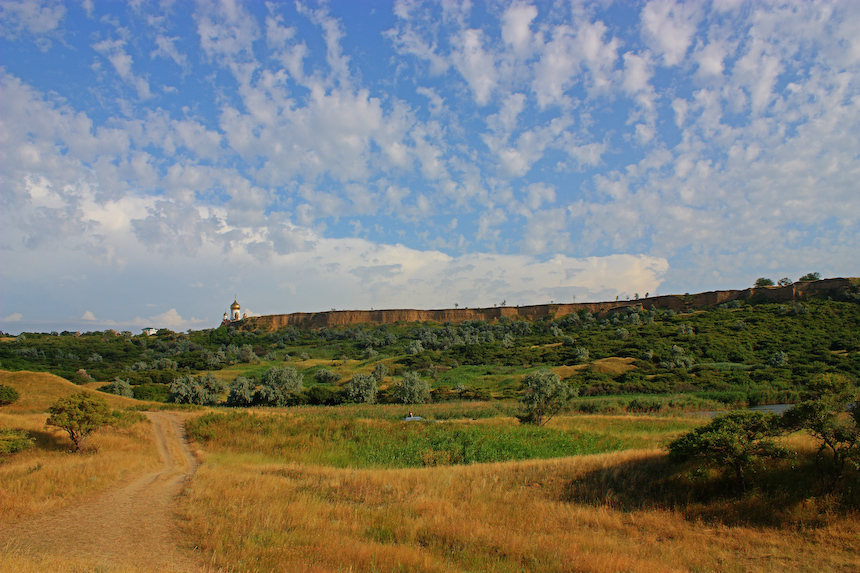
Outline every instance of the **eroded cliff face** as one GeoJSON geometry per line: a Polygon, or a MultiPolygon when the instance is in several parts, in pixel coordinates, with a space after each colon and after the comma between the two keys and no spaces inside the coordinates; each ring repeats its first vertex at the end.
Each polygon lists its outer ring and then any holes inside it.
{"type": "Polygon", "coordinates": [[[421,322],[456,323],[475,320],[491,322],[502,317],[514,319],[534,320],[549,317],[558,318],[585,310],[597,316],[603,315],[628,307],[671,309],[677,312],[710,308],[726,302],[754,298],[768,302],[778,302],[800,300],[809,296],[825,296],[850,290],[860,285],[860,279],[834,278],[811,282],[797,283],[782,287],[752,288],[741,290],[713,291],[695,294],[659,296],[632,300],[590,303],[555,304],[510,307],[445,309],[441,310],[394,309],[362,311],[330,311],[314,313],[299,313],[253,317],[242,321],[240,328],[254,330],[276,330],[285,326],[315,329],[358,324],[384,324],[421,322]]]}

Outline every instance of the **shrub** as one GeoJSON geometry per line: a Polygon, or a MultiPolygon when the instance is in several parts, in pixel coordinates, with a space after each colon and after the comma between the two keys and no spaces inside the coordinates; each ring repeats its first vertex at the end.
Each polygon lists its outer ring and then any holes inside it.
{"type": "Polygon", "coordinates": [[[170,386],[170,401],[175,403],[205,405],[213,405],[217,403],[220,395],[227,390],[227,383],[215,378],[210,372],[205,375],[197,378],[189,376],[182,376],[173,380],[170,386]]]}
{"type": "Polygon", "coordinates": [[[378,362],[374,367],[373,375],[377,382],[377,384],[382,384],[389,371],[388,367],[384,363],[378,362]]]}
{"type": "Polygon", "coordinates": [[[768,360],[768,365],[777,368],[786,366],[788,362],[788,356],[786,352],[780,351],[775,351],[768,360]]]}
{"type": "Polygon", "coordinates": [[[373,375],[367,374],[356,374],[345,386],[346,397],[349,401],[359,403],[368,403],[372,404],[376,401],[377,389],[377,380],[373,375]]]}
{"type": "Polygon", "coordinates": [[[0,406],[3,406],[11,404],[17,401],[20,396],[18,392],[15,388],[5,385],[0,385],[0,406]]]}
{"type": "Polygon", "coordinates": [[[405,404],[423,404],[428,402],[430,398],[430,387],[428,382],[422,379],[417,372],[411,371],[405,373],[401,381],[395,383],[393,390],[395,401],[405,404]]]}
{"type": "Polygon", "coordinates": [[[133,390],[134,398],[138,400],[144,400],[162,402],[167,402],[170,397],[169,386],[164,384],[146,383],[143,384],[132,386],[133,390]]]}
{"type": "Polygon", "coordinates": [[[29,436],[27,432],[22,430],[0,429],[0,455],[16,453],[32,447],[36,441],[29,436]]]}
{"type": "Polygon", "coordinates": [[[280,407],[286,406],[295,400],[302,391],[304,377],[291,367],[272,367],[263,374],[260,387],[256,393],[256,401],[265,405],[280,407]]]}
{"type": "Polygon", "coordinates": [[[836,374],[824,374],[819,376],[808,385],[802,402],[784,413],[782,417],[782,423],[788,430],[806,429],[820,442],[816,455],[816,465],[820,472],[829,477],[827,487],[832,490],[843,476],[846,464],[849,462],[860,469],[860,402],[860,393],[844,376],[836,374]]]}
{"type": "Polygon", "coordinates": [[[341,379],[341,375],[327,369],[320,369],[314,373],[314,379],[317,383],[321,384],[332,385],[336,385],[339,381],[341,379]]]}
{"type": "Polygon", "coordinates": [[[254,382],[250,379],[243,376],[237,376],[230,385],[229,392],[227,399],[227,406],[236,407],[247,407],[253,405],[254,401],[254,382]]]}
{"type": "Polygon", "coordinates": [[[125,397],[132,398],[134,397],[134,392],[130,383],[126,380],[116,377],[114,381],[106,385],[99,388],[100,391],[125,397]]]}
{"type": "Polygon", "coordinates": [[[520,400],[521,412],[517,417],[522,424],[530,424],[541,426],[545,424],[576,395],[576,391],[560,380],[558,375],[547,369],[530,373],[523,377],[524,392],[520,400]]]}
{"type": "Polygon", "coordinates": [[[771,439],[779,434],[781,430],[778,417],[772,413],[738,410],[716,417],[706,425],[680,437],[669,444],[669,456],[671,461],[680,462],[691,460],[698,460],[708,464],[724,467],[733,471],[737,486],[742,491],[746,491],[746,473],[753,463],[761,458],[779,458],[787,455],[785,450],[771,439]]]}

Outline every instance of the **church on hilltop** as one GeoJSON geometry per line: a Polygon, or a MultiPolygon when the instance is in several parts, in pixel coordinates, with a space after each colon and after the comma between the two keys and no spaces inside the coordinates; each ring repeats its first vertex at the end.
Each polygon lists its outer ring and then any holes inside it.
{"type": "Polygon", "coordinates": [[[236,298],[235,297],[233,302],[230,306],[230,312],[224,312],[223,319],[221,324],[222,326],[234,322],[238,321],[242,319],[247,318],[247,312],[243,316],[241,313],[241,307],[236,298]]]}

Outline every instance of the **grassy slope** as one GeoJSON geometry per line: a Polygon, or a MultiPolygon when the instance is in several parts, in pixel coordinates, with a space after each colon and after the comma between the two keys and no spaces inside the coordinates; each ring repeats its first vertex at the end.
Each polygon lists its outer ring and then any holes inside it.
{"type": "MultiPolygon", "coordinates": [[[[256,432],[220,436],[220,442],[199,442],[207,459],[179,502],[185,534],[228,570],[353,571],[817,571],[857,571],[860,565],[856,542],[860,537],[860,516],[800,501],[782,509],[777,523],[749,523],[749,517],[773,512],[769,499],[752,495],[739,503],[722,500],[709,504],[677,503],[651,478],[665,467],[664,441],[701,421],[651,416],[564,416],[550,422],[559,431],[598,433],[624,441],[638,450],[544,460],[404,469],[361,469],[323,465],[324,455],[317,462],[293,461],[275,454],[271,442],[283,436],[256,432]],[[252,437],[257,453],[234,445],[252,437]]],[[[0,521],[56,508],[116,484],[129,472],[158,460],[144,423],[124,431],[105,430],[92,439],[98,450],[81,456],[67,454],[68,442],[62,433],[44,427],[45,409],[58,397],[81,389],[53,376],[29,373],[0,373],[0,383],[15,386],[27,400],[14,411],[0,408],[0,426],[31,430],[37,437],[38,448],[18,454],[0,464],[0,521]]],[[[398,425],[402,406],[354,406],[338,408],[293,408],[285,415],[332,427],[347,419],[384,426],[383,433],[398,425]]],[[[461,420],[461,424],[494,426],[516,423],[494,404],[463,404],[477,420],[461,420]]],[[[317,447],[323,452],[331,441],[307,434],[295,435],[295,448],[317,447]]],[[[443,418],[449,405],[427,405],[427,415],[443,418]]],[[[107,396],[116,407],[137,401],[107,396]]]]}
{"type": "Polygon", "coordinates": [[[48,408],[60,398],[80,392],[93,393],[104,399],[114,408],[123,408],[143,403],[132,399],[99,392],[90,386],[100,386],[104,384],[90,384],[86,386],[79,386],[52,374],[25,371],[15,372],[0,371],[0,384],[15,388],[20,393],[20,399],[13,404],[3,407],[0,412],[21,414],[47,412],[48,408]]]}
{"type": "MultiPolygon", "coordinates": [[[[35,448],[4,458],[0,458],[0,521],[17,518],[69,505],[84,497],[112,487],[127,477],[158,464],[158,454],[152,441],[149,422],[140,422],[123,429],[103,428],[93,434],[87,443],[87,452],[80,454],[69,454],[72,445],[66,433],[59,429],[45,425],[48,407],[60,398],[78,392],[97,392],[73,384],[54,375],[43,373],[0,371],[0,383],[16,388],[21,397],[16,403],[0,408],[0,428],[26,430],[35,441],[35,448]]],[[[113,408],[122,408],[142,403],[132,399],[99,393],[113,408]]]]}
{"type": "MultiPolygon", "coordinates": [[[[242,570],[335,571],[730,571],[856,571],[860,564],[856,547],[860,526],[856,513],[835,511],[795,498],[773,504],[773,497],[754,494],[740,500],[719,498],[707,503],[696,502],[681,476],[667,480],[672,471],[660,446],[668,438],[700,422],[678,418],[595,416],[558,417],[551,423],[554,429],[599,432],[636,442],[643,449],[554,459],[402,469],[362,469],[301,461],[307,443],[298,434],[290,449],[281,449],[283,437],[262,422],[253,433],[228,426],[202,444],[207,456],[181,505],[186,531],[204,551],[217,556],[217,565],[242,570]]],[[[285,415],[300,425],[313,426],[314,412],[307,408],[300,416],[285,415]]],[[[515,423],[508,418],[456,422],[496,426],[515,423]]],[[[336,426],[338,422],[320,408],[317,424],[336,426]]],[[[397,421],[389,421],[385,433],[399,432],[397,421]]],[[[262,413],[263,418],[280,414],[262,413]]]]}

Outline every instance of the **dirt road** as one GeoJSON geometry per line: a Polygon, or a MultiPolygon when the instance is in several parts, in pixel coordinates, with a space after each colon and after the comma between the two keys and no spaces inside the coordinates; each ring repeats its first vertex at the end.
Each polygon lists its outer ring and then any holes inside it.
{"type": "Polygon", "coordinates": [[[177,543],[178,537],[175,527],[174,506],[182,485],[196,470],[197,462],[188,445],[183,423],[176,414],[161,412],[146,413],[153,425],[154,437],[164,464],[158,471],[143,475],[127,485],[107,492],[87,502],[13,524],[3,524],[0,528],[0,549],[10,550],[26,561],[47,564],[51,570],[74,571],[87,570],[110,571],[205,571],[200,557],[177,543]]]}

